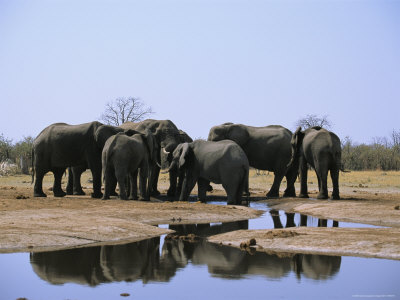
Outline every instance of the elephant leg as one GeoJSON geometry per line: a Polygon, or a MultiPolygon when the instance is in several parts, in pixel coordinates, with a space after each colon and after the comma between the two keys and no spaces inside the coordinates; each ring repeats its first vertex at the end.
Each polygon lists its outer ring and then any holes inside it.
{"type": "Polygon", "coordinates": [[[176,195],[177,185],[178,171],[170,171],[169,174],[169,180],[170,184],[169,188],[167,192],[167,196],[172,197],[173,197],[176,195]]]}
{"type": "Polygon", "coordinates": [[[131,189],[131,184],[130,186],[131,181],[130,179],[131,175],[129,174],[128,174],[125,179],[125,185],[127,198],[129,199],[129,197],[131,189]]]}
{"type": "Polygon", "coordinates": [[[149,198],[150,195],[147,195],[146,190],[148,189],[146,189],[148,174],[147,166],[143,166],[140,168],[139,177],[139,188],[140,196],[139,200],[147,201],[151,200],[149,198]]]}
{"type": "Polygon", "coordinates": [[[298,166],[292,166],[292,167],[288,169],[285,176],[287,181],[287,187],[285,191],[284,192],[283,197],[296,197],[295,184],[297,178],[297,174],[298,166]]]}
{"type": "Polygon", "coordinates": [[[249,187],[249,178],[247,178],[247,179],[244,186],[243,192],[243,196],[248,197],[250,196],[249,187]]]}
{"type": "Polygon", "coordinates": [[[73,191],[74,185],[73,180],[74,180],[73,176],[72,169],[71,167],[68,167],[68,181],[67,185],[66,190],[67,195],[73,195],[73,191]]]}
{"type": "Polygon", "coordinates": [[[335,169],[331,170],[333,169],[330,170],[331,179],[332,179],[333,190],[331,198],[333,200],[338,200],[340,199],[339,190],[339,171],[336,167],[335,169]]]}
{"type": "Polygon", "coordinates": [[[179,199],[179,201],[188,201],[189,196],[195,185],[198,179],[197,177],[191,176],[190,177],[187,175],[187,171],[186,170],[182,188],[182,190],[179,199]]]}
{"type": "Polygon", "coordinates": [[[153,174],[152,178],[151,187],[151,196],[153,196],[155,197],[160,195],[160,193],[157,188],[159,175],[160,171],[160,168],[156,165],[154,165],[152,174],[153,174]]]}
{"type": "Polygon", "coordinates": [[[35,167],[35,173],[36,179],[35,177],[34,192],[34,197],[47,197],[47,196],[43,191],[42,186],[44,174],[48,173],[35,167]]]}
{"type": "Polygon", "coordinates": [[[285,174],[279,171],[280,172],[274,172],[274,179],[273,184],[266,196],[268,197],[266,198],[279,198],[279,188],[282,180],[285,174]]]}
{"type": "Polygon", "coordinates": [[[307,163],[303,157],[301,157],[300,160],[300,194],[297,196],[300,198],[309,198],[308,191],[307,183],[308,169],[307,163]]]}
{"type": "Polygon", "coordinates": [[[81,183],[81,177],[82,173],[86,170],[86,166],[79,166],[77,167],[72,167],[73,181],[73,194],[76,195],[85,195],[85,193],[82,188],[81,183]]]}
{"type": "Polygon", "coordinates": [[[63,197],[67,194],[62,190],[61,186],[61,183],[62,177],[65,171],[65,169],[63,168],[56,168],[52,170],[52,171],[54,175],[53,192],[54,196],[57,197],[63,197]]]}
{"type": "Polygon", "coordinates": [[[117,181],[115,176],[114,175],[111,179],[110,184],[110,196],[117,196],[117,197],[119,196],[117,192],[116,191],[117,185],[117,181]]]}
{"type": "Polygon", "coordinates": [[[327,179],[328,171],[323,168],[320,168],[316,170],[319,180],[319,187],[320,185],[319,194],[317,195],[317,199],[326,199],[328,198],[327,179]]]}
{"type": "Polygon", "coordinates": [[[93,192],[91,195],[92,198],[102,198],[103,195],[101,191],[101,166],[100,168],[96,167],[91,168],[91,169],[93,181],[93,192]]]}
{"type": "Polygon", "coordinates": [[[129,199],[134,200],[138,200],[138,191],[137,185],[138,169],[131,173],[130,178],[130,194],[129,199]]]}
{"type": "Polygon", "coordinates": [[[115,183],[116,181],[113,168],[109,167],[107,167],[106,171],[105,169],[104,180],[104,185],[105,185],[104,189],[103,200],[107,200],[110,199],[110,194],[114,186],[113,185],[114,181],[115,183]]]}
{"type": "Polygon", "coordinates": [[[202,178],[199,178],[197,184],[198,182],[198,199],[203,203],[207,202],[206,201],[206,193],[208,189],[208,187],[210,183],[211,182],[207,180],[202,178]]]}
{"type": "Polygon", "coordinates": [[[116,170],[116,176],[119,187],[119,193],[120,191],[119,198],[123,200],[128,200],[126,192],[126,177],[127,171],[124,169],[118,169],[120,170],[116,170]]]}
{"type": "Polygon", "coordinates": [[[222,185],[227,195],[227,204],[229,205],[233,205],[240,204],[237,198],[237,196],[238,188],[240,184],[239,180],[232,180],[232,182],[222,182],[222,185]]]}
{"type": "Polygon", "coordinates": [[[184,177],[184,172],[180,171],[179,172],[178,179],[177,188],[176,195],[180,195],[182,188],[183,181],[184,177]]]}

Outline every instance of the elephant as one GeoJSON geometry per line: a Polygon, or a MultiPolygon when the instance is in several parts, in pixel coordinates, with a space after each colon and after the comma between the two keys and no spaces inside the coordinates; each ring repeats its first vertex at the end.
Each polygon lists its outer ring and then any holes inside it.
{"type": "MultiPolygon", "coordinates": [[[[168,154],[173,152],[177,146],[182,142],[182,137],[179,130],[173,122],[169,120],[161,120],[147,119],[138,123],[128,122],[123,123],[120,127],[124,129],[133,129],[142,132],[149,130],[153,133],[156,139],[158,147],[160,151],[157,161],[161,161],[161,165],[166,168],[169,164],[168,158],[168,154]]],[[[170,186],[167,192],[167,196],[172,197],[176,195],[177,187],[177,179],[178,175],[176,170],[171,170],[169,175],[170,186]]],[[[157,189],[158,180],[160,169],[158,165],[153,165],[153,177],[151,185],[151,196],[157,196],[161,193],[157,189]]]]}
{"type": "Polygon", "coordinates": [[[115,178],[118,182],[120,193],[120,198],[124,200],[128,200],[126,179],[130,178],[130,195],[129,199],[137,199],[137,174],[139,168],[140,200],[150,200],[150,186],[147,182],[151,182],[151,165],[156,163],[157,151],[157,145],[153,134],[149,131],[143,134],[138,133],[129,137],[123,133],[119,133],[109,138],[105,144],[102,153],[102,158],[103,174],[105,185],[103,200],[110,199],[110,194],[114,189],[115,178]]]}
{"type": "MultiPolygon", "coordinates": [[[[173,181],[177,180],[177,186],[176,195],[180,195],[184,178],[184,173],[182,170],[177,173],[176,172],[172,172],[172,176],[178,175],[177,176],[179,177],[176,179],[172,179],[173,181]]],[[[179,129],[180,139],[180,143],[189,143],[193,142],[193,140],[187,133],[182,130],[179,129]]],[[[167,161],[172,162],[172,153],[169,153],[168,158],[167,156],[167,161]]],[[[171,177],[171,172],[170,175],[171,177]]]]}
{"type": "MultiPolygon", "coordinates": [[[[291,158],[291,146],[290,142],[292,137],[292,132],[284,127],[277,125],[273,125],[262,127],[254,127],[241,124],[225,123],[221,125],[212,127],[209,132],[208,141],[219,141],[227,139],[236,142],[244,151],[248,158],[250,166],[260,170],[266,170],[274,172],[274,181],[272,186],[267,194],[267,198],[274,198],[279,197],[279,190],[282,179],[286,175],[287,183],[287,187],[283,195],[285,197],[295,197],[296,195],[294,184],[297,176],[297,167],[293,165],[288,169],[288,163],[291,158]]],[[[246,189],[248,195],[248,183],[246,189]]]]}
{"type": "Polygon", "coordinates": [[[298,127],[293,136],[291,141],[292,149],[292,157],[290,163],[291,164],[299,165],[301,186],[299,197],[308,198],[307,179],[308,163],[315,171],[318,179],[319,193],[316,199],[327,199],[328,197],[327,181],[328,171],[330,171],[333,186],[333,190],[331,198],[336,200],[340,199],[339,190],[339,172],[341,169],[341,143],[339,138],[336,134],[318,126],[314,126],[303,131],[301,127],[298,127]]]}
{"type": "MultiPolygon", "coordinates": [[[[88,167],[87,163],[78,166],[68,167],[68,181],[67,185],[66,190],[67,195],[86,195],[82,189],[80,179],[82,174],[88,167]]],[[[122,129],[122,128],[110,125],[102,125],[96,130],[95,137],[97,143],[102,150],[104,145],[108,138],[120,132],[123,132],[128,135],[132,135],[139,132],[130,129],[126,130],[122,129]]],[[[113,195],[117,195],[114,190],[113,195]]]]}
{"type": "Polygon", "coordinates": [[[184,171],[185,175],[179,199],[181,201],[187,200],[197,181],[198,184],[198,196],[200,201],[205,202],[206,192],[211,181],[218,184],[222,183],[228,197],[227,204],[241,204],[242,193],[245,185],[248,179],[249,167],[249,162],[243,150],[235,142],[227,140],[215,142],[201,140],[197,140],[191,143],[183,143],[177,146],[173,153],[173,159],[168,171],[175,169],[184,171]]]}
{"type": "MultiPolygon", "coordinates": [[[[80,168],[87,167],[91,170],[93,179],[93,192],[91,196],[94,198],[101,198],[101,171],[102,167],[101,160],[101,154],[104,143],[111,133],[107,126],[99,122],[95,121],[93,122],[76,125],[71,125],[64,123],[56,123],[48,126],[37,136],[33,143],[32,150],[32,183],[35,179],[34,190],[34,197],[46,197],[47,195],[43,192],[42,185],[44,175],[49,171],[53,172],[54,176],[53,192],[55,197],[62,197],[67,194],[61,189],[61,178],[67,167],[76,166],[80,168]]],[[[79,176],[74,180],[79,183],[79,176]]],[[[121,129],[116,130],[121,131],[121,129]]]]}

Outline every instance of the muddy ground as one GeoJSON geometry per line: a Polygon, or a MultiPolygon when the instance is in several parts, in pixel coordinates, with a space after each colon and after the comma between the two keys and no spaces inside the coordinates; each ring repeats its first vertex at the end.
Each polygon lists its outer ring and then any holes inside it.
{"type": "MultiPolygon", "coordinates": [[[[113,200],[104,201],[90,198],[87,196],[68,196],[64,198],[54,198],[49,190],[51,177],[45,183],[45,190],[48,194],[48,198],[33,198],[29,176],[15,176],[11,178],[0,178],[0,253],[27,251],[31,252],[137,241],[171,232],[155,225],[160,224],[186,224],[236,221],[258,217],[262,212],[242,206],[215,205],[196,203],[167,202],[164,197],[152,198],[150,202],[113,200]]],[[[377,186],[368,188],[364,185],[348,184],[341,186],[342,200],[337,201],[295,198],[264,200],[266,189],[254,183],[251,187],[251,200],[267,201],[271,208],[310,215],[319,218],[383,226],[387,228],[317,228],[303,227],[268,230],[240,230],[210,237],[210,242],[238,247],[250,252],[254,251],[323,254],[330,255],[345,255],[400,259],[400,187],[377,186]],[[255,245],[245,246],[252,238],[255,245]]],[[[167,179],[160,177],[160,190],[164,194],[168,186],[167,179]]],[[[212,195],[225,195],[221,186],[215,185],[212,195]]],[[[310,188],[310,196],[315,198],[317,191],[315,186],[310,188]]],[[[91,192],[90,183],[83,187],[87,194],[91,192]]]]}

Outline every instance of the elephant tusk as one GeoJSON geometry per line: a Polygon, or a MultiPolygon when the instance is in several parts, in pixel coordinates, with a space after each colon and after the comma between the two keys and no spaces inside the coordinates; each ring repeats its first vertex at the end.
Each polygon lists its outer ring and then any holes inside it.
{"type": "Polygon", "coordinates": [[[163,153],[168,155],[170,152],[166,151],[164,147],[161,149],[163,149],[163,153]]]}

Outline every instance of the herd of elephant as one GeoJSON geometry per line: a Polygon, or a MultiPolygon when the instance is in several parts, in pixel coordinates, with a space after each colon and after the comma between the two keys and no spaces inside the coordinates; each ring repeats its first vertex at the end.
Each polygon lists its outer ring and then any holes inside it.
{"type": "Polygon", "coordinates": [[[341,168],[341,144],[339,138],[333,133],[320,127],[313,127],[303,130],[299,127],[295,133],[279,125],[260,127],[247,126],[242,124],[226,123],[211,128],[207,140],[193,140],[183,131],[178,129],[172,121],[148,119],[137,123],[127,122],[118,127],[104,124],[96,121],[78,125],[69,125],[65,123],[56,123],[45,128],[35,139],[32,148],[32,183],[35,179],[34,190],[34,197],[47,197],[42,188],[43,176],[50,171],[54,174],[53,194],[57,197],[62,197],[67,194],[84,195],[80,181],[81,174],[87,169],[91,170],[93,181],[93,198],[108,199],[112,196],[119,196],[115,191],[118,182],[120,199],[147,199],[160,194],[157,188],[158,179],[161,167],[168,170],[170,185],[166,195],[171,198],[178,197],[181,202],[187,200],[196,183],[198,184],[198,197],[201,202],[206,202],[206,192],[210,190],[210,182],[222,185],[226,192],[228,204],[241,204],[243,195],[249,195],[249,167],[274,172],[274,181],[266,197],[271,198],[279,197],[279,190],[282,179],[286,177],[287,185],[283,197],[296,197],[294,182],[299,174],[301,183],[299,197],[308,197],[307,182],[308,165],[315,169],[318,179],[319,190],[318,199],[328,199],[327,176],[330,171],[333,186],[332,199],[340,199],[338,181],[341,168]],[[66,192],[62,191],[61,180],[68,167],[68,182],[66,192]],[[139,196],[138,198],[137,177],[139,177],[139,196]],[[102,178],[104,182],[104,195],[102,191],[102,178]]]}

